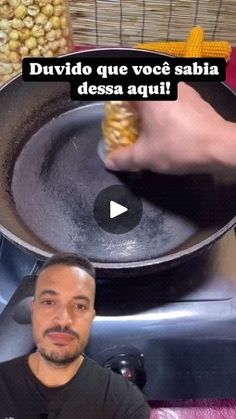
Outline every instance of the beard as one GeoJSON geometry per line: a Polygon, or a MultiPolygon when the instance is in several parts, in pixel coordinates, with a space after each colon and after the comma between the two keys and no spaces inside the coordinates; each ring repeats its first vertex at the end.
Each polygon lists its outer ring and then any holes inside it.
{"type": "Polygon", "coordinates": [[[58,366],[64,366],[68,365],[72,363],[77,359],[79,358],[83,351],[83,349],[79,348],[72,353],[67,353],[63,354],[58,351],[50,351],[46,350],[43,346],[39,345],[38,345],[37,349],[40,354],[45,360],[58,366]]]}
{"type": "Polygon", "coordinates": [[[80,336],[77,333],[66,328],[63,329],[59,327],[53,327],[55,328],[47,329],[42,336],[46,337],[48,333],[53,332],[59,332],[61,333],[66,332],[76,337],[78,343],[75,349],[73,350],[68,349],[65,353],[62,346],[58,345],[58,349],[52,350],[48,349],[44,343],[41,339],[36,340],[36,344],[37,350],[44,359],[49,362],[57,366],[65,366],[70,364],[77,360],[84,351],[87,344],[88,340],[81,340],[80,336]]]}

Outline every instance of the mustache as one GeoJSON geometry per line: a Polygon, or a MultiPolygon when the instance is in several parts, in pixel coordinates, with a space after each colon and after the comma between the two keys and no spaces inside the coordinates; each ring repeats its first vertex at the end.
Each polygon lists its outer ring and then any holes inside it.
{"type": "Polygon", "coordinates": [[[62,327],[58,325],[51,328],[46,329],[43,334],[44,338],[47,334],[52,333],[64,333],[69,334],[77,338],[78,339],[80,338],[79,334],[75,331],[74,330],[69,328],[70,327],[62,327]]]}

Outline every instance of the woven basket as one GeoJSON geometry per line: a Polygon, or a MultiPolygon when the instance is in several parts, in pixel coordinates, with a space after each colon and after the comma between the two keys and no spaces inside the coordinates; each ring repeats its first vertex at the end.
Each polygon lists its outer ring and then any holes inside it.
{"type": "Polygon", "coordinates": [[[232,45],[236,45],[236,0],[142,0],[70,0],[70,7],[75,43],[80,44],[116,45],[131,46],[140,42],[174,40],[184,40],[193,26],[198,25],[202,26],[205,32],[206,39],[211,40],[228,40],[232,45]]]}

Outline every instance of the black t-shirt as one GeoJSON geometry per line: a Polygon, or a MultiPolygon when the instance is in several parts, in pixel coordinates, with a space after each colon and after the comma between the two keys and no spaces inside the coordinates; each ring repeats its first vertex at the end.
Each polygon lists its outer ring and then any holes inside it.
{"type": "Polygon", "coordinates": [[[150,410],[142,394],[136,386],[129,382],[120,375],[100,366],[86,356],[76,375],[67,384],[57,387],[48,387],[41,383],[32,372],[28,364],[28,356],[23,356],[0,364],[0,419],[73,419],[150,419],[150,410]]]}

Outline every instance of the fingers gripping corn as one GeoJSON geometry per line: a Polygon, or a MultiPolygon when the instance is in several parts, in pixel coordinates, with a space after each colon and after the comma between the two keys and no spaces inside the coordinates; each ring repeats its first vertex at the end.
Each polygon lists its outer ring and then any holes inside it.
{"type": "Polygon", "coordinates": [[[138,117],[131,102],[125,101],[107,101],[105,104],[105,118],[102,126],[103,134],[105,142],[105,146],[106,152],[112,151],[122,146],[132,145],[136,140],[138,136],[139,128],[138,117]]]}

